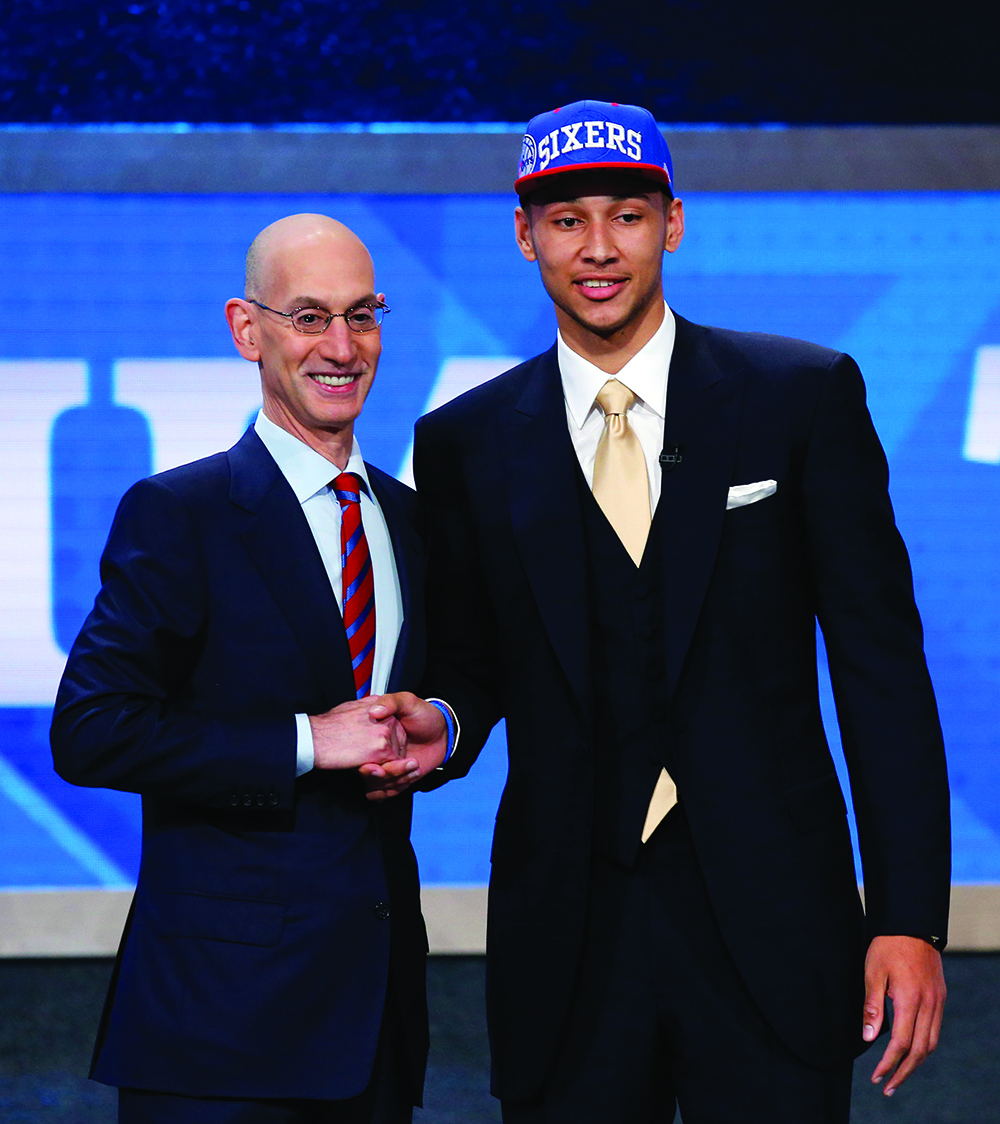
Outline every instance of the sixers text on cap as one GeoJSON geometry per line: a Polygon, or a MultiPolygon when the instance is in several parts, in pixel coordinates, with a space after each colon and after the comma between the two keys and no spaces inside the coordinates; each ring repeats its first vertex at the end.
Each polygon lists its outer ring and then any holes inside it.
{"type": "Polygon", "coordinates": [[[514,190],[522,196],[544,177],[564,172],[607,169],[628,172],[672,188],[673,179],[671,158],[666,144],[651,113],[638,106],[589,100],[584,100],[535,116],[527,125],[514,190]]]}

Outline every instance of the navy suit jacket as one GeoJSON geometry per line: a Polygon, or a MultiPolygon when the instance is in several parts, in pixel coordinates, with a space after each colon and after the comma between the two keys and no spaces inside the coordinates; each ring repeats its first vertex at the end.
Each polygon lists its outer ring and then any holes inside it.
{"type": "MultiPolygon", "coordinates": [[[[818,1066],[859,1051],[865,937],[842,795],[820,719],[815,651],[817,618],[826,641],[860,835],[868,911],[867,934],[944,934],[949,896],[948,796],[939,722],[926,668],[906,551],[893,523],[884,456],[868,416],[860,371],[850,357],[799,341],[699,327],[679,318],[668,386],[664,447],[683,459],[663,475],[661,499],[662,673],[653,685],[650,711],[663,762],[675,778],[716,916],[731,954],[765,1017],[794,1052],[818,1066]],[[729,487],[769,480],[778,483],[774,495],[727,511],[729,487]]],[[[601,779],[601,746],[593,739],[591,638],[578,464],[570,441],[555,347],[421,419],[416,428],[414,474],[430,523],[428,689],[454,705],[463,729],[458,749],[438,781],[465,773],[493,722],[506,717],[510,772],[495,824],[489,911],[488,988],[495,1094],[517,1100],[535,1095],[562,1031],[578,962],[588,883],[595,787],[601,779]]]]}
{"type": "MultiPolygon", "coordinates": [[[[51,741],[57,770],[73,783],[139,792],[143,798],[143,850],[137,890],[95,1050],[93,1076],[104,1082],[198,1096],[342,1098],[361,1092],[370,1077],[390,968],[409,1047],[406,1067],[415,1103],[419,1103],[427,1045],[424,969],[426,938],[420,913],[416,863],[409,843],[410,799],[369,804],[354,773],[315,770],[296,780],[296,713],[319,714],[355,696],[349,651],[337,603],[301,507],[271,456],[251,429],[232,450],[142,481],[123,498],[102,561],[102,589],[70,655],[55,707],[51,741]]],[[[369,465],[372,487],[388,523],[401,587],[404,619],[388,688],[412,688],[421,676],[424,650],[423,553],[413,492],[369,465]]]]}

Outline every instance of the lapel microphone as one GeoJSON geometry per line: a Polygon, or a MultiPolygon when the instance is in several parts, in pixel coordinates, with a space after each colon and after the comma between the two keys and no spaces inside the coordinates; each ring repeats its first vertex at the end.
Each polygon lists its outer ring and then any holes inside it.
{"type": "Polygon", "coordinates": [[[666,444],[658,458],[662,473],[671,471],[683,461],[683,446],[677,442],[673,444],[666,444]]]}

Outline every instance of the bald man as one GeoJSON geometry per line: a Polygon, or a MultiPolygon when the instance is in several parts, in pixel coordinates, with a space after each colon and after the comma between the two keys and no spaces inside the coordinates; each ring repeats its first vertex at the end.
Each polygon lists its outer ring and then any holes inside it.
{"type": "Polygon", "coordinates": [[[233,449],[139,482],[123,497],[102,561],[102,589],[70,655],[56,704],[51,738],[57,770],[73,783],[139,792],[143,798],[143,857],[138,883],[95,1047],[92,1077],[119,1088],[119,1121],[378,1124],[408,1121],[420,1100],[427,1047],[424,963],[426,947],[406,796],[382,803],[366,800],[366,786],[418,780],[444,753],[445,724],[439,710],[405,694],[380,707],[377,696],[418,683],[423,664],[422,550],[414,493],[363,460],[353,430],[377,371],[385,306],[366,247],[349,229],[324,215],[294,215],[262,230],[248,252],[245,296],[228,301],[225,314],[238,352],[259,367],[264,408],[233,449]]]}

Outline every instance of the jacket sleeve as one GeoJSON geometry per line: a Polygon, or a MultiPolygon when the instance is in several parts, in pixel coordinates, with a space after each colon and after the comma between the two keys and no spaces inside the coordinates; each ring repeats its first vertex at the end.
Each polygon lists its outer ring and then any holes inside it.
{"type": "Polygon", "coordinates": [[[219,709],[191,686],[211,622],[211,606],[199,528],[184,500],[161,479],[140,481],[121,501],[101,563],[102,588],[69,656],[56,701],[51,736],[55,767],[63,778],[75,784],[119,789],[215,806],[287,807],[291,802],[295,771],[296,734],[294,716],[219,709]]]}
{"type": "Polygon", "coordinates": [[[426,418],[417,423],[414,450],[414,475],[428,525],[428,562],[426,596],[428,631],[428,657],[422,693],[445,700],[457,714],[461,732],[455,755],[421,787],[431,788],[469,772],[493,727],[502,716],[499,688],[502,678],[496,665],[496,628],[484,582],[474,530],[475,523],[466,509],[470,501],[458,473],[448,468],[451,457],[444,441],[436,440],[426,418]]]}
{"type": "Polygon", "coordinates": [[[817,613],[824,636],[859,832],[870,934],[945,935],[947,923],[950,876],[949,799],[942,734],[923,650],[922,628],[914,599],[909,559],[895,524],[888,493],[888,467],[866,407],[864,385],[855,362],[839,354],[826,371],[803,463],[803,503],[816,582],[817,613]]]}

